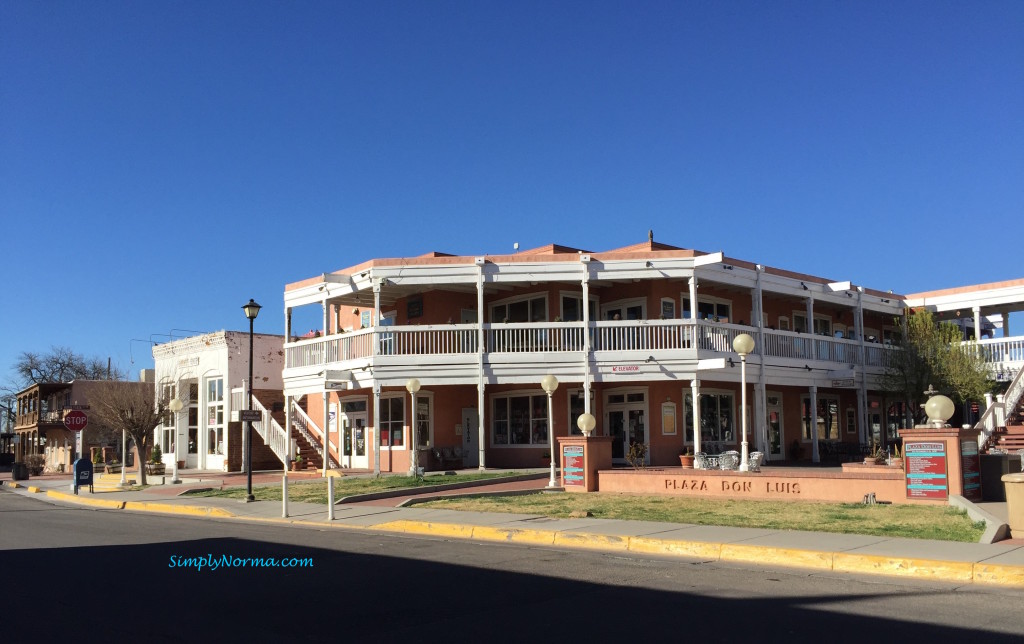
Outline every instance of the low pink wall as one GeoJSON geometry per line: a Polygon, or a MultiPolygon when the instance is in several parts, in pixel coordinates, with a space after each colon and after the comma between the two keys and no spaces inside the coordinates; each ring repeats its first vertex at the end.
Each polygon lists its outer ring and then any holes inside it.
{"type": "Polygon", "coordinates": [[[944,504],[937,501],[907,500],[903,470],[883,468],[887,471],[849,473],[836,470],[821,470],[797,468],[767,469],[759,473],[741,473],[728,471],[674,468],[650,469],[640,470],[624,469],[602,470],[599,474],[599,492],[667,495],[686,497],[773,500],[800,500],[860,503],[866,494],[874,492],[877,500],[898,503],[919,503],[944,504]]]}

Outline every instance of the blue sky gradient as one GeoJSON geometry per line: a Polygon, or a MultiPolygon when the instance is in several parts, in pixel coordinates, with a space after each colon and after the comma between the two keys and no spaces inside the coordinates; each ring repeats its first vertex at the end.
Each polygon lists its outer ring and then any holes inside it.
{"type": "Polygon", "coordinates": [[[300,2],[10,2],[0,3],[0,210],[3,222],[3,282],[9,291],[0,328],[0,381],[21,352],[66,345],[134,371],[152,364],[148,343],[197,331],[248,328],[240,307],[252,296],[264,306],[256,330],[283,334],[283,285],[376,257],[417,255],[433,250],[466,255],[497,254],[554,242],[598,251],[641,242],[653,228],[656,240],[900,293],[1024,277],[1020,248],[1024,226],[1024,2],[505,2],[474,1],[300,2]]]}

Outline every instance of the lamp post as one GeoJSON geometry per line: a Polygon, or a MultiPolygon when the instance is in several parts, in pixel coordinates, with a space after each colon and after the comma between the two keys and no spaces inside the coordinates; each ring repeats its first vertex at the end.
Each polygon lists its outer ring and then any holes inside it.
{"type": "MultiPolygon", "coordinates": [[[[253,331],[254,321],[262,307],[251,298],[248,303],[242,307],[246,317],[249,321],[249,338],[250,342],[249,361],[248,398],[248,410],[252,411],[253,365],[253,331]]],[[[251,443],[252,427],[252,421],[247,421],[245,444],[245,452],[247,479],[247,491],[246,502],[254,502],[255,498],[252,491],[251,443]]]]}
{"type": "Polygon", "coordinates": [[[592,414],[584,413],[579,416],[577,420],[577,425],[581,432],[586,437],[590,437],[592,434],[596,425],[596,419],[592,414]]]}
{"type": "Polygon", "coordinates": [[[411,395],[411,402],[412,406],[410,426],[411,429],[410,436],[411,443],[410,448],[410,464],[409,475],[413,477],[418,477],[417,424],[416,393],[420,390],[421,384],[418,379],[412,378],[406,384],[406,389],[411,395]]]}
{"type": "Polygon", "coordinates": [[[168,404],[168,409],[172,412],[173,424],[173,432],[172,451],[173,467],[172,484],[177,484],[181,483],[178,474],[177,444],[178,430],[178,414],[183,407],[182,401],[177,398],[173,398],[168,404]]]}
{"type": "Polygon", "coordinates": [[[558,381],[555,376],[548,374],[542,379],[541,384],[542,388],[546,392],[548,400],[548,432],[549,451],[550,479],[547,487],[552,488],[557,487],[555,472],[555,461],[553,445],[554,445],[553,436],[554,433],[552,396],[558,386],[558,381]]]}
{"type": "Polygon", "coordinates": [[[119,487],[126,487],[127,483],[126,478],[126,471],[127,467],[126,456],[126,444],[127,440],[126,435],[126,430],[122,429],[122,453],[121,476],[119,484],[119,487]]]}
{"type": "Polygon", "coordinates": [[[753,351],[755,344],[754,340],[749,334],[743,333],[736,336],[733,341],[733,349],[741,357],[741,406],[740,410],[742,431],[741,458],[739,467],[739,471],[744,472],[749,471],[749,463],[747,433],[747,417],[745,412],[746,406],[746,356],[753,351]]]}

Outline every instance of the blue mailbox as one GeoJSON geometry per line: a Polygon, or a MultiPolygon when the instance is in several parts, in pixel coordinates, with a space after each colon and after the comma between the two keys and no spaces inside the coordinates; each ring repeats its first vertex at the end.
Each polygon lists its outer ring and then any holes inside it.
{"type": "Polygon", "coordinates": [[[80,458],[75,460],[73,467],[74,475],[74,492],[78,495],[78,487],[88,485],[91,494],[93,491],[93,465],[89,459],[84,458],[80,458]]]}

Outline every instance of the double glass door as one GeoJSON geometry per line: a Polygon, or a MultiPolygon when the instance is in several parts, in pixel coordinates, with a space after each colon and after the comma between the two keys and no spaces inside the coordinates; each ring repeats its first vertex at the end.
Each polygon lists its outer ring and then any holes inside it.
{"type": "MultiPolygon", "coordinates": [[[[612,446],[612,458],[614,463],[627,463],[631,450],[637,455],[640,451],[639,446],[644,446],[648,444],[645,422],[644,410],[640,408],[610,410],[608,414],[608,423],[609,435],[613,437],[612,446]]],[[[644,462],[649,462],[645,451],[644,462]]]]}

